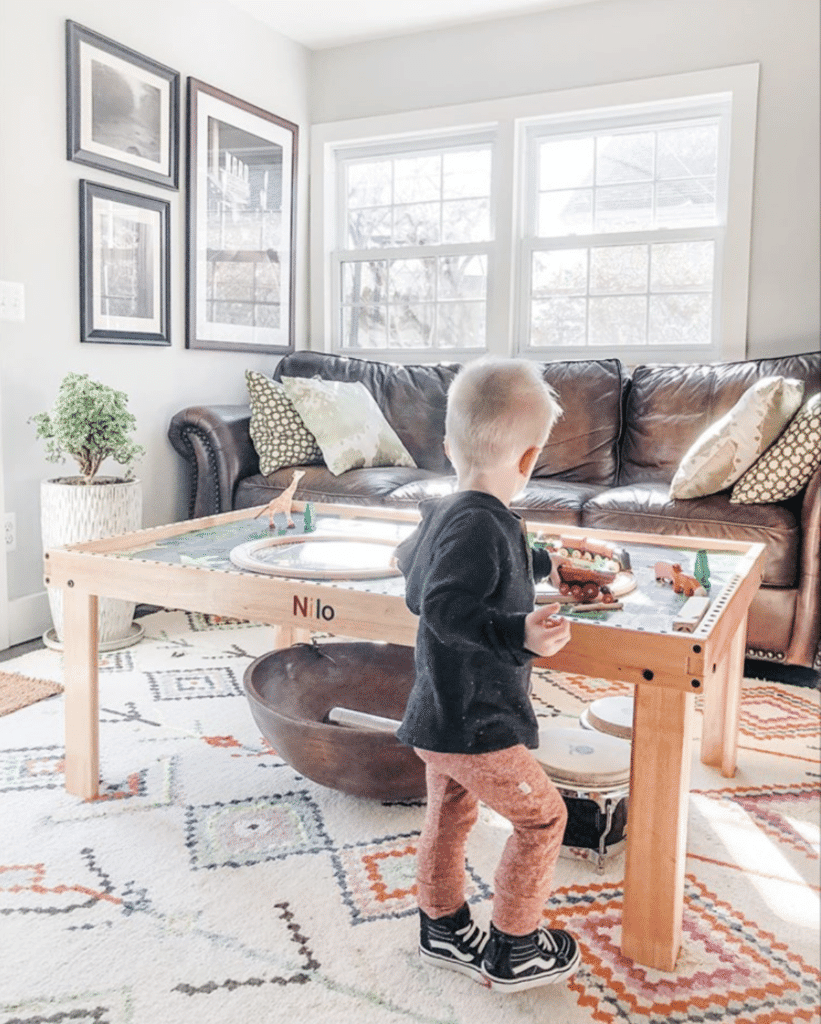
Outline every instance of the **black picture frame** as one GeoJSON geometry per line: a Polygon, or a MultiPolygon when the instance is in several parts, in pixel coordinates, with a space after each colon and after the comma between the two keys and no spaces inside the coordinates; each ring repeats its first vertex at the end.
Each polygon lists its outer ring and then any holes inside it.
{"type": "Polygon", "coordinates": [[[148,345],[170,345],[170,202],[81,179],[80,184],[80,341],[148,345]]]}
{"type": "Polygon", "coordinates": [[[69,160],[176,190],[179,183],[180,73],[70,20],[66,24],[67,130],[67,156],[69,160]]]}
{"type": "Polygon", "coordinates": [[[193,349],[213,349],[284,354],[293,351],[295,315],[294,291],[295,271],[296,182],[299,129],[296,124],[195,79],[188,78],[187,162],[186,347],[193,349]]]}

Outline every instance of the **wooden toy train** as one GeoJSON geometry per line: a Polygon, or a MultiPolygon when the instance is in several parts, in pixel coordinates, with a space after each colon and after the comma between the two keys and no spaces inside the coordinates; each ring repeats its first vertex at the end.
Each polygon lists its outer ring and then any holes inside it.
{"type": "Polygon", "coordinates": [[[611,604],[617,600],[610,587],[619,573],[630,571],[631,567],[630,557],[627,551],[612,544],[584,537],[561,536],[547,544],[560,581],[559,593],[584,604],[600,603],[611,604]]]}

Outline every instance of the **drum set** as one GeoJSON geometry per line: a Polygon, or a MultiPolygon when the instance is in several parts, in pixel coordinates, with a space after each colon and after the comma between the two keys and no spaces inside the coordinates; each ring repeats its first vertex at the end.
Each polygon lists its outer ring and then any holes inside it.
{"type": "Polygon", "coordinates": [[[633,707],[633,697],[611,696],[596,700],[584,710],[579,719],[580,728],[547,727],[539,731],[539,745],[535,755],[563,798],[568,809],[568,819],[562,845],[562,855],[593,862],[599,872],[603,872],[608,860],[622,851],[626,845],[633,707]]]}

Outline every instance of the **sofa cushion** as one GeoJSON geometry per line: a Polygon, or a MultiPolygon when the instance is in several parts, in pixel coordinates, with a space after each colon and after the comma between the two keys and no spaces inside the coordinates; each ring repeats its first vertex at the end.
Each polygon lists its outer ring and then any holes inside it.
{"type": "Polygon", "coordinates": [[[287,393],[309,430],[313,433],[320,448],[326,465],[333,474],[339,475],[351,469],[367,467],[402,466],[416,468],[412,458],[387,421],[370,392],[359,382],[343,382],[318,378],[293,378],[283,375],[282,383],[287,393]]]}
{"type": "Polygon", "coordinates": [[[667,484],[657,483],[617,487],[605,491],[585,504],[582,521],[585,527],[618,531],[749,541],[765,544],[767,549],[763,578],[765,584],[777,587],[796,587],[800,552],[800,530],[792,510],[780,505],[730,505],[728,492],[690,500],[677,500],[670,498],[667,484]]]}
{"type": "Polygon", "coordinates": [[[452,468],[444,453],[443,446],[447,390],[459,368],[458,364],[416,364],[404,365],[304,351],[300,351],[284,356],[274,372],[274,379],[281,380],[283,376],[298,377],[312,377],[316,375],[324,379],[350,382],[359,381],[366,387],[418,467],[437,473],[450,473],[452,468]]]}
{"type": "Polygon", "coordinates": [[[810,398],[799,411],[779,438],[735,484],[730,497],[731,503],[768,503],[785,500],[799,493],[821,463],[821,393],[810,398]]]}
{"type": "Polygon", "coordinates": [[[259,459],[260,473],[268,475],[283,467],[297,465],[322,463],[323,456],[314,436],[308,429],[281,384],[257,371],[247,370],[245,374],[251,409],[249,433],[259,459]]]}
{"type": "Polygon", "coordinates": [[[626,379],[624,368],[618,359],[556,361],[541,365],[544,378],[556,391],[563,411],[537,461],[533,475],[538,478],[561,476],[563,480],[601,485],[617,483],[623,395],[626,379]]]}
{"type": "Polygon", "coordinates": [[[803,381],[779,377],[765,377],[753,384],[730,410],[703,433],[684,455],[671,483],[671,497],[687,499],[704,496],[729,488],[780,435],[800,405],[804,389],[803,381]]]}
{"type": "MultiPolygon", "coordinates": [[[[304,475],[299,482],[295,496],[296,500],[322,503],[377,505],[385,503],[392,493],[416,480],[427,479],[435,475],[425,471],[400,467],[365,468],[349,471],[337,477],[324,466],[303,466],[304,475]]],[[[259,474],[247,477],[238,484],[234,503],[236,508],[247,508],[265,504],[280,493],[291,481],[293,468],[281,470],[266,477],[259,474]]]]}
{"type": "Polygon", "coordinates": [[[709,426],[729,411],[747,389],[762,377],[779,376],[799,379],[805,383],[805,399],[821,390],[821,356],[815,353],[729,363],[678,365],[659,364],[638,366],[633,369],[626,404],[625,427],[621,453],[620,484],[629,484],[649,481],[670,483],[683,455],[709,426]]]}

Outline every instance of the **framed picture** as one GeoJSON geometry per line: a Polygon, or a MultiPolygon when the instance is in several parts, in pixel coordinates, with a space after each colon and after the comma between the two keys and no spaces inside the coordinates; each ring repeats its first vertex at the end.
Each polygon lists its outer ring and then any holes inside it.
{"type": "Polygon", "coordinates": [[[67,110],[67,159],[174,189],[179,187],[179,139],[180,77],[179,73],[71,21],[66,22],[67,110]]]}
{"type": "Polygon", "coordinates": [[[90,342],[170,345],[169,314],[170,272],[169,249],[169,202],[82,180],[80,184],[80,236],[81,342],[90,342]]]}
{"type": "Polygon", "coordinates": [[[187,344],[188,348],[284,353],[294,349],[294,266],[295,185],[298,126],[196,80],[188,79],[187,302],[187,344]]]}

